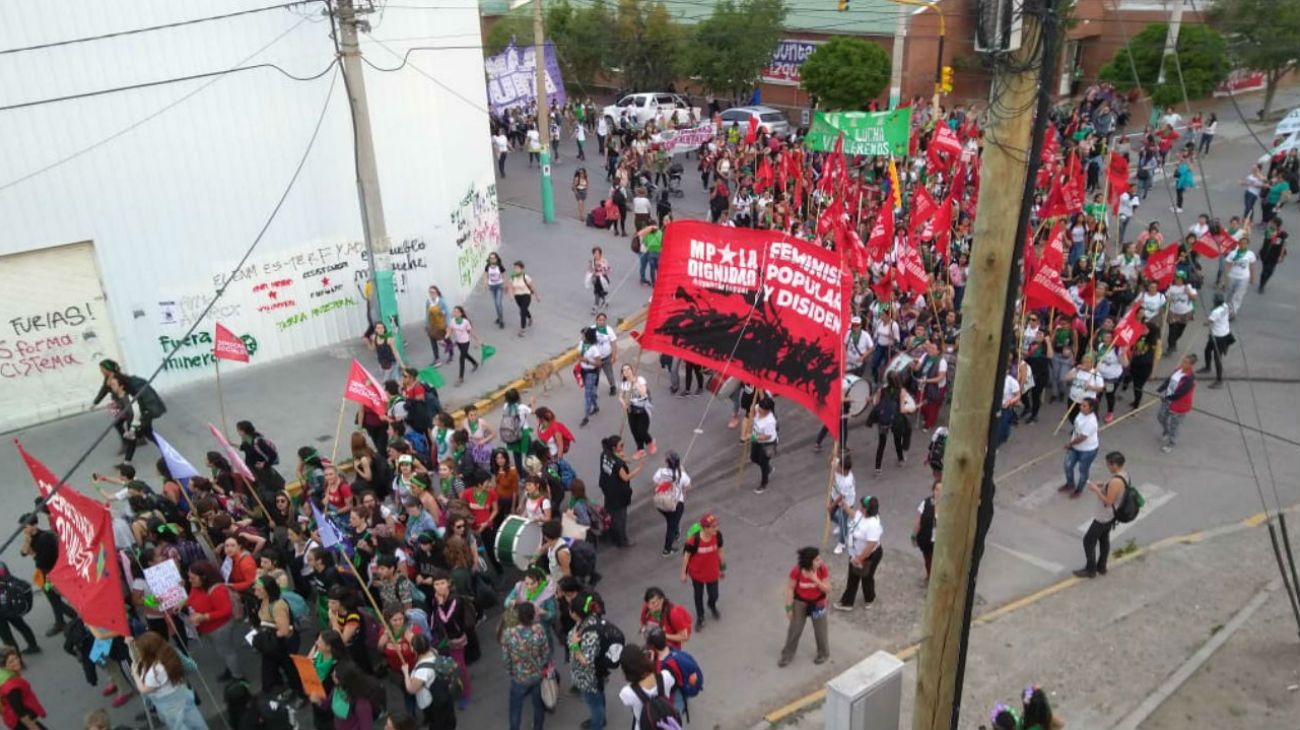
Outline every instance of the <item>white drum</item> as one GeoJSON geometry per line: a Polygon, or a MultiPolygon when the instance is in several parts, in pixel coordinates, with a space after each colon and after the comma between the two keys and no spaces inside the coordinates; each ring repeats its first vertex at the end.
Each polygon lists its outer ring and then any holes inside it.
{"type": "Polygon", "coordinates": [[[849,403],[848,416],[857,416],[864,412],[870,402],[871,390],[869,382],[853,374],[846,374],[842,381],[842,396],[845,402],[849,403]]]}
{"type": "Polygon", "coordinates": [[[495,548],[498,559],[503,563],[512,563],[521,570],[526,570],[539,551],[542,541],[541,527],[539,523],[531,522],[519,515],[510,515],[504,521],[496,536],[495,548]]]}

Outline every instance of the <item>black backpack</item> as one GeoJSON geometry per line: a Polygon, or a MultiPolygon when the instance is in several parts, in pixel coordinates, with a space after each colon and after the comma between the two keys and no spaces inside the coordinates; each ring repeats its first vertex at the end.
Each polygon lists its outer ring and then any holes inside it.
{"type": "Polygon", "coordinates": [[[591,577],[596,573],[597,554],[593,544],[585,540],[575,540],[567,546],[570,552],[570,572],[575,577],[591,577]]]}
{"type": "Polygon", "coordinates": [[[1130,523],[1136,519],[1145,503],[1145,499],[1126,476],[1119,476],[1124,482],[1124,491],[1114,508],[1115,520],[1120,523],[1130,523]]]}
{"type": "Polygon", "coordinates": [[[5,574],[0,580],[0,618],[7,619],[13,619],[20,618],[30,612],[33,606],[33,589],[30,583],[11,574],[5,574]]]}
{"type": "Polygon", "coordinates": [[[643,730],[657,730],[682,727],[682,717],[665,691],[662,674],[656,670],[654,674],[658,693],[653,697],[648,696],[638,682],[634,682],[630,685],[638,699],[642,702],[641,716],[639,726],[643,730]]]}
{"type": "Polygon", "coordinates": [[[598,674],[603,677],[621,665],[621,657],[625,644],[625,637],[622,631],[602,616],[589,628],[582,633],[594,632],[598,635],[600,642],[596,663],[598,674]]]}

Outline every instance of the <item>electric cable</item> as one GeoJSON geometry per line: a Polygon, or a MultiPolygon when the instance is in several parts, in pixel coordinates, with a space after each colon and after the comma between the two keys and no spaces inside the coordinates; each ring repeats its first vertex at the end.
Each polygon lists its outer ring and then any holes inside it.
{"type": "MultiPolygon", "coordinates": [[[[148,388],[166,366],[167,361],[175,355],[211,311],[230,285],[236,281],[236,274],[242,268],[261,242],[287,200],[301,174],[317,140],[331,102],[338,77],[337,73],[331,80],[321,109],[302,154],[284,189],[255,237],[203,310],[194,320],[184,335],[177,337],[171,350],[165,354],[145,383],[148,388]]],[[[113,424],[108,424],[65,472],[48,494],[39,500],[35,511],[40,511],[67,483],[108,434],[114,430],[113,424]]],[[[1,555],[23,531],[21,526],[11,533],[0,546],[1,555]]],[[[138,393],[128,395],[125,408],[129,409],[138,398],[138,393]]]]}

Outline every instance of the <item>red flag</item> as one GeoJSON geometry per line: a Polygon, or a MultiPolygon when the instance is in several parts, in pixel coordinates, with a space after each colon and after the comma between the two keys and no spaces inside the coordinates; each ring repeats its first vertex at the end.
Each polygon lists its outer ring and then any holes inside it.
{"type": "Polygon", "coordinates": [[[255,483],[256,478],[244,461],[242,453],[231,444],[225,435],[214,424],[208,423],[210,432],[222,448],[234,471],[251,483],[255,483]]]}
{"type": "Polygon", "coordinates": [[[937,206],[932,197],[923,185],[918,185],[911,203],[909,230],[914,231],[933,217],[937,211],[937,206]]]}
{"type": "Polygon", "coordinates": [[[1033,233],[1030,231],[1026,231],[1024,247],[1022,258],[1024,281],[1027,283],[1039,267],[1038,261],[1033,239],[1033,233]]]}
{"type": "Polygon", "coordinates": [[[853,280],[837,253],[775,231],[719,226],[692,219],[674,222],[666,227],[654,296],[641,341],[642,347],[718,370],[721,377],[733,376],[804,405],[837,435],[843,410],[841,372],[853,280]]]}
{"type": "Polygon", "coordinates": [[[882,260],[889,249],[893,245],[894,235],[894,212],[891,206],[883,203],[877,210],[876,218],[866,243],[869,259],[877,261],[882,260]]]}
{"type": "Polygon", "coordinates": [[[1057,221],[1050,232],[1047,243],[1042,254],[1042,266],[1048,267],[1059,273],[1064,266],[1066,253],[1065,236],[1065,229],[1062,221],[1057,221]]]}
{"type": "Polygon", "coordinates": [[[1108,201],[1113,211],[1117,212],[1120,199],[1123,193],[1129,191],[1129,163],[1126,157],[1111,152],[1108,170],[1108,201]]]}
{"type": "Polygon", "coordinates": [[[1172,281],[1175,272],[1179,248],[1179,244],[1175,242],[1149,256],[1143,271],[1145,278],[1149,281],[1156,281],[1160,290],[1167,288],[1172,281]]]}
{"type": "Polygon", "coordinates": [[[843,212],[841,198],[837,195],[823,210],[817,221],[816,230],[818,236],[824,236],[831,232],[835,226],[842,224],[842,220],[843,212]]]}
{"type": "Polygon", "coordinates": [[[959,160],[952,172],[951,178],[950,197],[958,201],[962,200],[966,182],[966,164],[959,160]]]}
{"type": "Polygon", "coordinates": [[[47,505],[51,525],[59,540],[58,562],[47,576],[64,600],[73,607],[87,625],[111,631],[121,636],[130,636],[130,631],[125,614],[119,564],[114,539],[111,514],[105,506],[58,482],[57,477],[42,463],[27,453],[16,439],[15,444],[43,497],[50,497],[47,505]]]}
{"type": "Polygon", "coordinates": [[[219,323],[216,323],[214,332],[215,336],[214,349],[213,353],[215,358],[244,362],[249,362],[249,354],[246,344],[232,332],[219,323]]]}
{"type": "Polygon", "coordinates": [[[1059,272],[1046,266],[1040,266],[1025,286],[1025,293],[1026,305],[1028,309],[1052,308],[1072,316],[1077,313],[1077,307],[1060,278],[1059,272]]]}
{"type": "Polygon", "coordinates": [[[900,275],[898,279],[899,284],[903,290],[913,293],[925,292],[929,286],[929,276],[919,254],[915,248],[910,246],[903,246],[899,259],[898,266],[900,275]]]}
{"type": "Polygon", "coordinates": [[[774,174],[767,154],[762,154],[757,170],[755,186],[755,191],[761,193],[773,185],[774,174]]]}
{"type": "Polygon", "coordinates": [[[944,260],[948,259],[952,234],[952,214],[953,197],[950,193],[939,205],[934,215],[932,228],[934,247],[937,254],[944,260]]]}
{"type": "Polygon", "coordinates": [[[377,415],[386,417],[387,407],[387,397],[381,384],[358,362],[353,359],[345,391],[344,398],[358,403],[368,408],[377,415]]]}
{"type": "Polygon", "coordinates": [[[1083,302],[1086,309],[1095,309],[1096,301],[1095,277],[1091,277],[1077,291],[1079,299],[1083,302]]]}
{"type": "Polygon", "coordinates": [[[1195,240],[1192,251],[1196,253],[1211,258],[1216,258],[1231,251],[1236,245],[1236,241],[1225,232],[1221,232],[1217,238],[1208,231],[1195,240]]]}
{"type": "Polygon", "coordinates": [[[779,188],[782,193],[788,193],[788,182],[791,162],[789,150],[787,149],[781,151],[778,167],[778,171],[777,175],[779,188]]]}
{"type": "Polygon", "coordinates": [[[845,226],[844,238],[847,261],[852,271],[860,275],[865,275],[868,271],[869,260],[867,250],[855,229],[845,226]]]}
{"type": "Polygon", "coordinates": [[[1085,178],[1078,155],[1071,155],[1066,171],[1066,182],[1062,187],[1063,199],[1068,214],[1072,214],[1082,212],[1084,203],[1085,191],[1085,178]]]}
{"type": "Polygon", "coordinates": [[[1050,166],[1054,166],[1059,152],[1059,141],[1055,125],[1049,124],[1046,131],[1044,143],[1040,159],[1044,167],[1050,166]]]}
{"type": "Polygon", "coordinates": [[[894,282],[893,267],[886,267],[883,276],[878,280],[872,283],[871,287],[878,300],[882,302],[887,302],[892,300],[894,295],[894,282]]]}
{"type": "Polygon", "coordinates": [[[744,140],[744,144],[752,144],[756,143],[758,134],[758,119],[756,115],[751,115],[748,120],[746,133],[744,140]]]}
{"type": "Polygon", "coordinates": [[[937,151],[956,156],[960,155],[962,148],[961,142],[954,131],[945,124],[940,124],[937,128],[934,136],[930,144],[935,147],[937,151]]]}
{"type": "Polygon", "coordinates": [[[1130,347],[1141,337],[1146,333],[1148,328],[1140,321],[1137,315],[1141,307],[1135,305],[1130,307],[1128,311],[1116,326],[1114,330],[1112,348],[1119,349],[1130,347]]]}

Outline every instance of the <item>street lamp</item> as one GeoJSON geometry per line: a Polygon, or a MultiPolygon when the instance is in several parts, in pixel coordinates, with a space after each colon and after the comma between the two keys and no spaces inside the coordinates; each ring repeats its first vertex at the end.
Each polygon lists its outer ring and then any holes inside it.
{"type": "Polygon", "coordinates": [[[950,90],[951,80],[951,69],[943,65],[943,54],[946,30],[945,16],[938,2],[929,2],[925,0],[890,0],[896,3],[917,6],[933,10],[938,14],[939,20],[938,50],[936,58],[936,68],[932,101],[932,109],[933,117],[937,122],[939,110],[939,99],[941,91],[950,90]]]}

